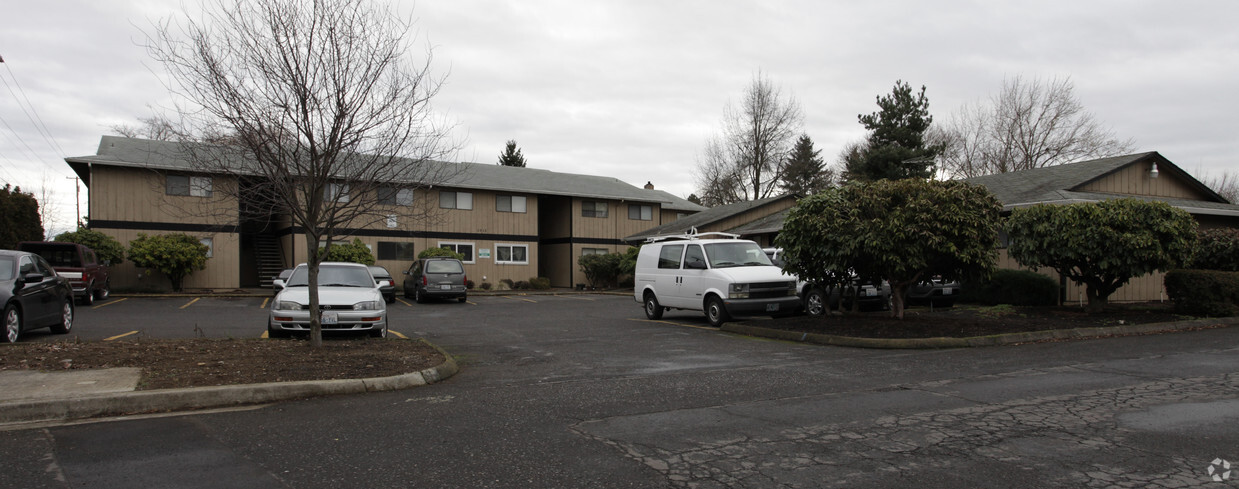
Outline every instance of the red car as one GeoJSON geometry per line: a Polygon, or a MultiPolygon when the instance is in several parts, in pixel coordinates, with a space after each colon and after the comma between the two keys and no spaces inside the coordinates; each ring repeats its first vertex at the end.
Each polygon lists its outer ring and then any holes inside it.
{"type": "Polygon", "coordinates": [[[91,305],[95,299],[104,300],[110,295],[110,284],[107,266],[99,262],[95,252],[90,248],[80,244],[64,242],[21,242],[17,245],[19,250],[36,254],[44,258],[60,276],[68,278],[75,298],[86,305],[91,305]]]}

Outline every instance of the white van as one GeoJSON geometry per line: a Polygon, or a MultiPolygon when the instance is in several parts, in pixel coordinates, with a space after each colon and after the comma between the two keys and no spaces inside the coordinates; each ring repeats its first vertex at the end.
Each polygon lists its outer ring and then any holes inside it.
{"type": "Polygon", "coordinates": [[[666,310],[675,309],[704,311],[711,325],[720,326],[734,316],[771,315],[794,312],[799,306],[795,280],[783,274],[780,268],[772,264],[760,246],[753,241],[738,239],[737,235],[722,233],[690,234],[649,238],[639,253],[635,271],[634,300],[643,303],[647,318],[659,319],[666,310]]]}

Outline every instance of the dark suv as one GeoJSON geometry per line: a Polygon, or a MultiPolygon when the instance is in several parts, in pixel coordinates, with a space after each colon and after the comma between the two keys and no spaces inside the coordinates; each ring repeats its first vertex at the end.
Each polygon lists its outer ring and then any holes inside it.
{"type": "Polygon", "coordinates": [[[404,281],[403,285],[404,289],[403,293],[406,298],[412,298],[419,303],[423,303],[429,298],[455,298],[464,303],[467,299],[467,278],[461,261],[453,258],[435,257],[418,259],[404,274],[408,276],[404,281]]]}
{"type": "Polygon", "coordinates": [[[110,282],[107,265],[100,262],[92,249],[80,244],[64,242],[21,242],[17,245],[19,250],[37,254],[49,262],[58,275],[68,278],[75,297],[84,304],[91,305],[95,299],[104,300],[110,295],[110,282]]]}

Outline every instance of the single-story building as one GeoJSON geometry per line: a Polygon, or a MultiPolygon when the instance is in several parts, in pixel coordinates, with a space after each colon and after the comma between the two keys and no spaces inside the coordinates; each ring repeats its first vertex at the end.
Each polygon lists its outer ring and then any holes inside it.
{"type": "MultiPolygon", "coordinates": [[[[378,265],[385,266],[400,280],[400,272],[408,269],[418,252],[431,247],[447,247],[465,255],[466,273],[477,284],[546,276],[555,287],[570,287],[585,280],[576,259],[583,254],[622,252],[629,246],[622,238],[706,209],[648,185],[641,189],[615,178],[477,163],[429,162],[452,167],[455,178],[432,186],[351,198],[376,198],[393,209],[392,217],[340,230],[333,240],[361,239],[374,252],[378,265]],[[396,210],[418,206],[434,211],[435,219],[396,219],[396,210]]],[[[257,213],[244,200],[224,196],[238,193],[222,191],[240,184],[233,176],[204,174],[182,156],[179,143],[104,136],[95,155],[65,158],[69,165],[90,190],[87,210],[89,227],[114,237],[125,246],[139,234],[183,232],[199,237],[211,249],[207,268],[187,277],[184,287],[218,289],[264,286],[281,270],[307,259],[303,230],[291,224],[290,217],[257,213]]],[[[114,289],[166,289],[170,285],[164,276],[149,276],[128,262],[112,268],[114,289]]]]}

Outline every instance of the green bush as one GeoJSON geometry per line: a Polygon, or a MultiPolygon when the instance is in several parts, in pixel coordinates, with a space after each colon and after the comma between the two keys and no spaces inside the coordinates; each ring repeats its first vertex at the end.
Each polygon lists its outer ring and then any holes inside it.
{"type": "Polygon", "coordinates": [[[1226,317],[1239,314],[1239,272],[1182,269],[1169,271],[1166,275],[1164,281],[1167,293],[1174,302],[1176,313],[1195,316],[1226,317]]]}
{"type": "Polygon", "coordinates": [[[533,289],[538,290],[545,290],[551,288],[551,283],[549,278],[543,277],[534,277],[529,279],[529,283],[533,289]]]}
{"type": "Polygon", "coordinates": [[[204,270],[207,259],[208,247],[200,242],[198,238],[182,233],[150,236],[139,232],[138,238],[130,242],[128,253],[129,258],[137,267],[146,269],[148,274],[153,270],[157,270],[168,277],[174,291],[181,291],[184,278],[196,270],[204,270]]]}
{"type": "Polygon", "coordinates": [[[531,288],[531,284],[529,282],[521,280],[523,281],[516,281],[512,286],[512,290],[527,290],[531,288]]]}
{"type": "Polygon", "coordinates": [[[1196,252],[1192,262],[1191,269],[1230,271],[1239,271],[1239,229],[1231,228],[1215,228],[1198,230],[1198,242],[1196,252]]]}
{"type": "Polygon", "coordinates": [[[480,284],[480,288],[485,291],[488,291],[492,289],[492,284],[488,282],[484,282],[480,284]]]}
{"type": "Polygon", "coordinates": [[[358,238],[355,238],[353,242],[348,244],[332,244],[329,252],[324,256],[323,261],[359,263],[372,266],[375,262],[375,258],[368,247],[358,238]]]}
{"type": "Polygon", "coordinates": [[[603,254],[583,255],[578,259],[578,263],[585,274],[591,288],[616,286],[621,270],[623,255],[612,253],[610,254],[603,254]]]}
{"type": "Polygon", "coordinates": [[[447,248],[429,248],[424,250],[417,255],[418,259],[434,257],[446,257],[453,258],[464,261],[464,255],[447,248]]]}
{"type": "Polygon", "coordinates": [[[498,281],[503,287],[500,288],[502,291],[505,287],[507,290],[511,290],[515,288],[515,284],[513,280],[505,278],[498,281]]]}
{"type": "Polygon", "coordinates": [[[967,281],[963,283],[959,300],[963,302],[990,305],[1005,304],[1027,306],[1044,306],[1057,304],[1059,293],[1058,283],[1050,277],[1034,272],[1022,270],[999,269],[993,272],[990,279],[982,281],[967,281]]]}
{"type": "Polygon", "coordinates": [[[119,241],[101,232],[84,228],[80,228],[75,231],[62,233],[56,236],[52,241],[78,243],[94,250],[99,260],[109,265],[116,265],[124,262],[124,248],[119,241]]]}

